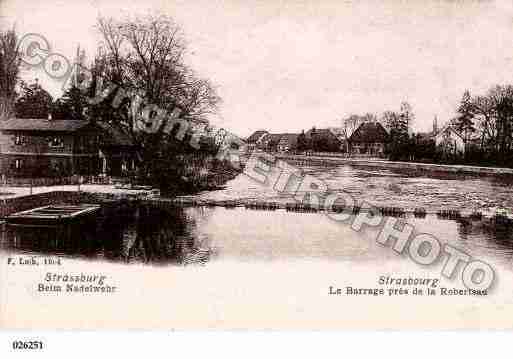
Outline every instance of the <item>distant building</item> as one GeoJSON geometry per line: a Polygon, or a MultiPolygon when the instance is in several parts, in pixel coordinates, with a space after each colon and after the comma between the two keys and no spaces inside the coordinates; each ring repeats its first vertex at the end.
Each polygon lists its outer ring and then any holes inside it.
{"type": "Polygon", "coordinates": [[[310,146],[313,151],[324,152],[338,152],[344,150],[345,146],[343,140],[333,133],[331,129],[320,129],[312,128],[306,132],[306,136],[307,140],[310,144],[310,146]]]}
{"type": "Polygon", "coordinates": [[[263,137],[259,146],[257,147],[260,148],[265,151],[272,152],[277,152],[278,150],[278,146],[283,135],[286,135],[284,134],[274,134],[268,133],[267,135],[263,137]]]}
{"type": "Polygon", "coordinates": [[[270,133],[264,130],[259,130],[257,131],[256,131],[250,136],[246,139],[247,146],[248,150],[253,150],[257,148],[263,149],[264,145],[263,144],[263,139],[270,133]]]}
{"type": "MultiPolygon", "coordinates": [[[[264,130],[260,130],[255,132],[247,138],[246,142],[252,149],[256,148],[270,152],[293,152],[298,150],[298,139],[300,138],[300,134],[294,133],[270,133],[264,130]]],[[[304,138],[306,142],[306,147],[319,152],[338,152],[345,149],[345,143],[343,139],[335,134],[331,129],[316,129],[314,128],[304,133],[304,138]]]]}
{"type": "Polygon", "coordinates": [[[385,148],[385,146],[389,139],[389,135],[383,126],[378,122],[364,122],[352,133],[348,140],[351,153],[379,156],[383,156],[385,148]]]}
{"type": "Polygon", "coordinates": [[[290,152],[295,151],[297,150],[298,140],[299,134],[285,133],[286,134],[282,134],[278,135],[280,136],[277,146],[277,151],[280,152],[290,152]]]}
{"type": "Polygon", "coordinates": [[[132,142],[119,131],[109,125],[80,120],[24,119],[13,118],[6,120],[0,121],[0,170],[3,175],[17,177],[49,177],[78,175],[94,175],[102,173],[118,176],[122,174],[124,169],[135,168],[135,149],[132,142]]]}

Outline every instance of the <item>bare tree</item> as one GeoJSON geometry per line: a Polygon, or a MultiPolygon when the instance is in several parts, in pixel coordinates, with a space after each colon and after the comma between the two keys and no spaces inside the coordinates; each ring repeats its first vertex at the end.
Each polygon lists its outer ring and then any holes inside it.
{"type": "Polygon", "coordinates": [[[513,140],[513,86],[509,85],[505,86],[499,86],[497,85],[489,90],[486,95],[473,98],[471,102],[471,108],[477,120],[481,136],[481,145],[486,146],[503,155],[512,150],[513,140]]]}
{"type": "Polygon", "coordinates": [[[382,115],[381,120],[385,128],[390,132],[394,129],[400,127],[400,117],[398,113],[393,111],[385,111],[382,115]]]}
{"type": "Polygon", "coordinates": [[[19,78],[20,64],[21,58],[18,49],[18,38],[14,29],[3,32],[0,32],[0,118],[6,118],[12,116],[14,113],[14,103],[16,95],[15,89],[19,78]]]}
{"type": "Polygon", "coordinates": [[[346,151],[349,152],[349,138],[360,125],[367,122],[377,122],[378,120],[377,116],[371,113],[367,113],[362,115],[351,114],[349,117],[342,119],[342,133],[346,140],[346,151]]]}
{"type": "Polygon", "coordinates": [[[368,121],[368,116],[362,116],[354,114],[353,114],[348,117],[343,119],[342,122],[342,131],[346,139],[350,137],[355,130],[363,123],[368,121]]]}
{"type": "MultiPolygon", "coordinates": [[[[162,185],[177,184],[181,183],[188,186],[184,178],[188,178],[186,171],[190,167],[186,162],[193,156],[189,144],[192,137],[191,128],[207,124],[209,115],[216,112],[220,99],[210,81],[200,77],[185,63],[186,43],[182,29],[169,16],[146,16],[131,19],[119,20],[111,18],[98,18],[97,27],[102,39],[92,70],[91,88],[103,91],[113,85],[117,88],[90,107],[88,113],[96,119],[112,121],[127,125],[140,149],[141,159],[140,174],[146,178],[153,178],[162,185]],[[150,134],[143,131],[133,131],[135,120],[152,118],[157,115],[159,119],[157,129],[150,134]],[[177,112],[180,120],[188,120],[188,127],[175,122],[177,112]],[[177,131],[182,131],[182,127],[186,128],[184,137],[176,136],[177,131]],[[124,99],[121,105],[111,106],[120,98],[124,99]]],[[[204,152],[204,158],[213,154],[204,152]]],[[[203,140],[201,144],[212,143],[203,140]]]]}
{"type": "MultiPolygon", "coordinates": [[[[210,81],[197,77],[193,71],[184,63],[184,55],[187,48],[182,30],[172,19],[166,16],[147,16],[130,20],[119,21],[111,18],[98,18],[97,28],[102,36],[101,48],[95,63],[95,73],[108,81],[121,85],[124,91],[128,91],[142,96],[146,104],[152,104],[163,110],[171,112],[178,108],[183,118],[195,121],[204,121],[208,115],[215,112],[220,101],[210,81]]],[[[128,117],[137,115],[133,113],[126,113],[128,117]]]]}

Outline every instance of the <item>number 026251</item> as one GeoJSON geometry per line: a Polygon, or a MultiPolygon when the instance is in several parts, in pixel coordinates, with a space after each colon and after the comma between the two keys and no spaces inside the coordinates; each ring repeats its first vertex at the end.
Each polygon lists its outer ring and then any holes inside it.
{"type": "Polygon", "coordinates": [[[43,348],[43,342],[41,341],[28,341],[16,340],[12,342],[12,348],[15,350],[42,350],[43,348]]]}

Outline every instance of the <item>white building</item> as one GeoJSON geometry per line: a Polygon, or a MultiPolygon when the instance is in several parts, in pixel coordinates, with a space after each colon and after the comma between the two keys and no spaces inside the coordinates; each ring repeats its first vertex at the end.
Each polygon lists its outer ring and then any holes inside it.
{"type": "Polygon", "coordinates": [[[462,135],[455,130],[452,126],[447,125],[441,129],[435,136],[435,142],[437,147],[443,147],[447,152],[452,153],[465,153],[465,141],[462,135]]]}

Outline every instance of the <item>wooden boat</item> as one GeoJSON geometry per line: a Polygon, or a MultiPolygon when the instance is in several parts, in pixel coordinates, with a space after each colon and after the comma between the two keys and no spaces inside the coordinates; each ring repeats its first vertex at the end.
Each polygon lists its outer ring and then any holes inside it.
{"type": "Polygon", "coordinates": [[[95,213],[100,209],[100,205],[92,204],[81,204],[79,205],[50,205],[23,211],[11,214],[6,219],[8,225],[17,225],[30,227],[31,226],[38,227],[53,226],[64,223],[67,223],[73,220],[85,217],[95,213]]]}

